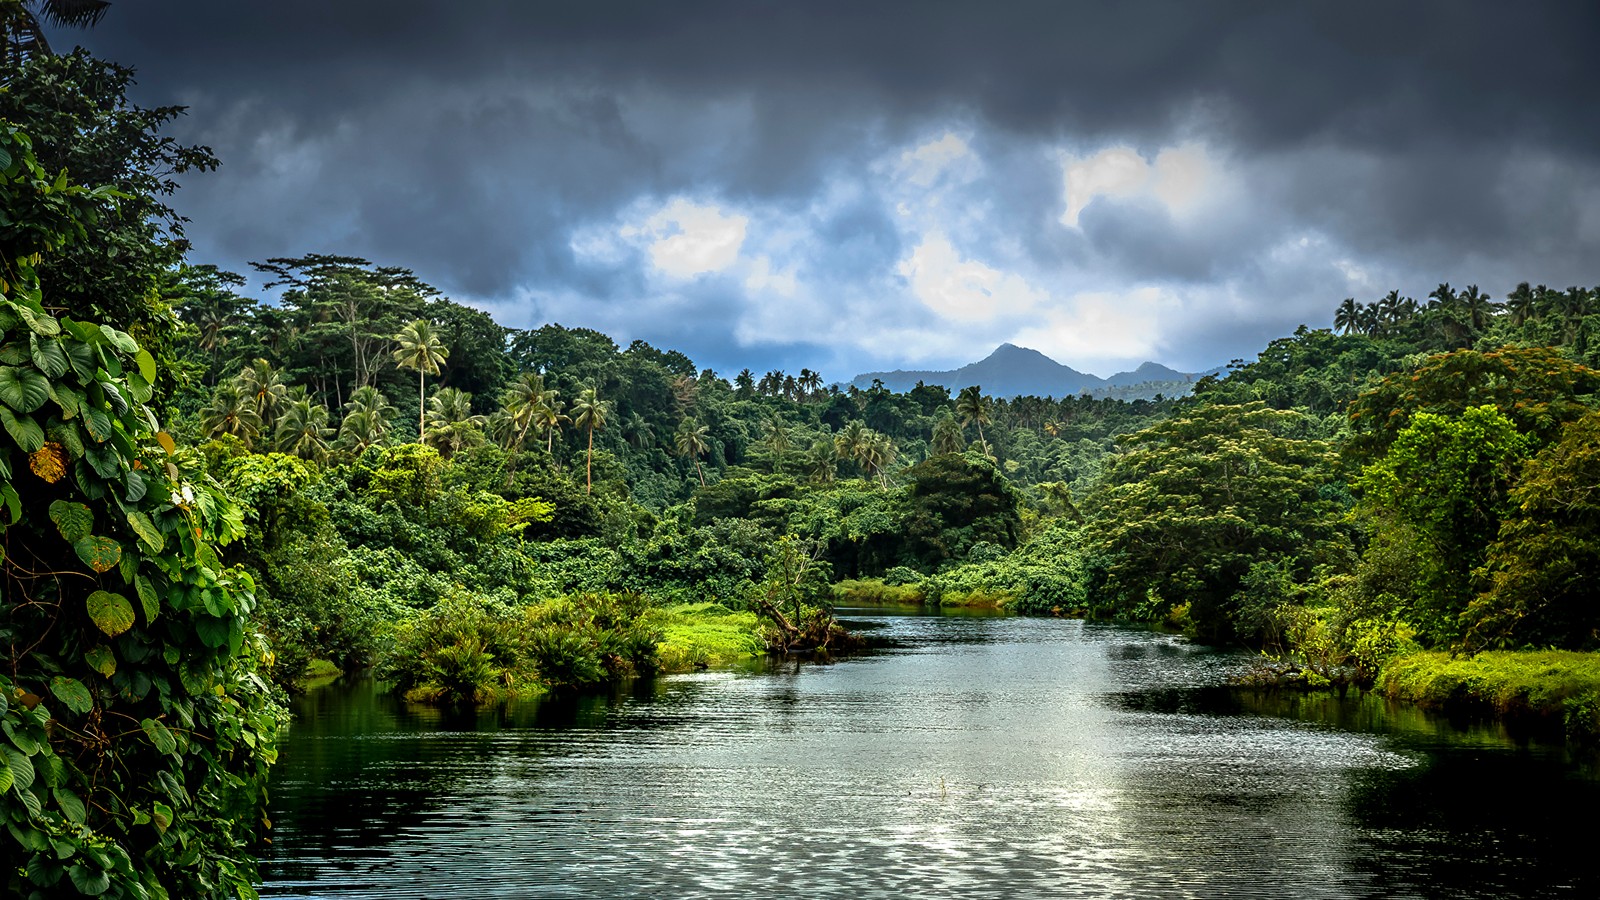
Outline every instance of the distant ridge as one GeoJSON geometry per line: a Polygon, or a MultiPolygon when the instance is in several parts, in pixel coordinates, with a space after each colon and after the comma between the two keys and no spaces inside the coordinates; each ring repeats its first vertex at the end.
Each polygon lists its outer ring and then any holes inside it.
{"type": "Polygon", "coordinates": [[[869,388],[876,379],[886,387],[899,393],[909,390],[919,383],[944,386],[953,393],[971,385],[980,385],[986,395],[999,397],[1034,396],[1062,398],[1081,394],[1126,399],[1150,399],[1159,394],[1169,397],[1188,395],[1194,382],[1207,373],[1184,373],[1154,362],[1147,362],[1130,372],[1123,372],[1104,378],[1081,372],[1053,360],[1038,351],[1004,343],[983,360],[952,370],[900,370],[864,373],[855,377],[850,384],[863,389],[869,388]]]}

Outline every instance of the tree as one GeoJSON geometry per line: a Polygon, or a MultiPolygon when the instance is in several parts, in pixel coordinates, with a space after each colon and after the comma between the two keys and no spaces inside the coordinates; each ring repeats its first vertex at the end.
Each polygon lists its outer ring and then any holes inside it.
{"type": "Polygon", "coordinates": [[[1487,549],[1483,571],[1490,582],[1488,590],[1470,602],[1462,618],[1466,648],[1535,646],[1587,650],[1600,646],[1600,592],[1594,576],[1600,569],[1600,412],[1592,412],[1564,427],[1561,438],[1529,461],[1509,497],[1496,539],[1487,549]]]}
{"type": "Polygon", "coordinates": [[[1307,579],[1319,565],[1346,565],[1350,549],[1337,504],[1321,495],[1330,478],[1332,456],[1327,442],[1307,438],[1308,421],[1297,412],[1274,410],[1259,402],[1243,405],[1202,405],[1175,414],[1171,419],[1119,439],[1119,453],[1108,460],[1102,488],[1087,498],[1084,537],[1092,603],[1102,613],[1159,621],[1183,607],[1197,636],[1215,642],[1259,639],[1260,633],[1241,592],[1252,565],[1269,562],[1286,567],[1294,578],[1307,579]]]}
{"type": "MultiPolygon", "coordinates": [[[[942,454],[959,453],[964,449],[966,442],[958,424],[947,410],[937,419],[933,428],[931,450],[936,455],[942,454]]],[[[1053,434],[1052,426],[1047,424],[1045,429],[1053,434]]]]}
{"type": "Polygon", "coordinates": [[[593,387],[582,392],[572,405],[574,426],[587,431],[588,445],[586,457],[586,493],[592,493],[592,471],[593,437],[595,431],[604,428],[610,412],[610,403],[599,400],[593,387]]]}
{"type": "Polygon", "coordinates": [[[338,435],[338,443],[343,447],[359,454],[369,447],[383,443],[390,430],[389,420],[397,411],[378,388],[369,385],[357,389],[346,404],[344,417],[341,423],[338,435]]]}
{"type": "Polygon", "coordinates": [[[418,372],[419,398],[419,422],[418,441],[423,441],[425,430],[426,403],[425,386],[425,376],[431,374],[437,375],[448,354],[433,326],[426,319],[415,319],[403,327],[392,338],[401,345],[391,354],[399,367],[413,369],[418,372]]]}
{"type": "Polygon", "coordinates": [[[28,0],[28,2],[7,2],[0,5],[0,16],[4,16],[4,25],[6,46],[4,63],[8,67],[19,66],[30,58],[53,53],[41,26],[41,20],[58,27],[87,28],[99,23],[111,4],[105,0],[28,0]]]}
{"type": "Polygon", "coordinates": [[[985,397],[978,386],[970,386],[961,390],[957,398],[955,408],[963,427],[976,423],[979,431],[979,442],[987,445],[982,426],[989,423],[992,410],[992,404],[989,398],[985,397]]]}
{"type": "Polygon", "coordinates": [[[700,464],[700,457],[709,452],[709,427],[685,419],[676,434],[674,445],[679,455],[693,458],[702,489],[707,485],[700,464]]]}
{"type": "Polygon", "coordinates": [[[1019,496],[992,461],[974,452],[934,456],[907,469],[902,475],[910,484],[902,530],[909,552],[929,568],[937,568],[947,561],[964,557],[974,544],[983,541],[1006,547],[1015,547],[1020,529],[1019,496]]]}
{"type": "Polygon", "coordinates": [[[543,392],[540,402],[536,410],[536,426],[547,436],[547,454],[553,455],[553,442],[554,434],[559,431],[562,424],[571,422],[570,418],[563,413],[564,405],[559,399],[557,390],[550,389],[543,392]]]}
{"type": "Polygon", "coordinates": [[[429,400],[423,442],[441,451],[441,455],[448,459],[468,447],[477,445],[483,441],[482,429],[487,423],[487,417],[472,413],[471,395],[457,389],[448,387],[439,389],[429,400]]]}
{"type": "Polygon", "coordinates": [[[203,435],[212,438],[225,434],[238,438],[248,450],[260,434],[262,423],[252,398],[241,390],[240,386],[233,381],[218,386],[213,392],[210,403],[200,411],[200,427],[203,435]]]}
{"type": "Polygon", "coordinates": [[[309,460],[321,460],[326,457],[328,450],[327,438],[333,434],[333,430],[327,426],[329,415],[327,409],[321,404],[303,397],[289,403],[275,428],[275,448],[278,452],[309,460]]]}
{"type": "Polygon", "coordinates": [[[262,429],[274,429],[277,417],[287,401],[288,387],[283,381],[281,373],[265,359],[258,358],[235,377],[235,384],[240,392],[248,397],[253,407],[262,429]]]}
{"type": "Polygon", "coordinates": [[[1401,611],[1428,643],[1439,647],[1460,638],[1464,626],[1460,618],[1473,594],[1473,571],[1484,562],[1485,552],[1499,530],[1501,520],[1510,509],[1510,487],[1533,441],[1496,407],[1487,405],[1466,408],[1459,416],[1447,416],[1425,411],[1417,412],[1390,445],[1383,457],[1364,468],[1355,485],[1364,493],[1358,510],[1380,530],[1395,532],[1417,544],[1414,553],[1417,565],[1401,611]]]}
{"type": "Polygon", "coordinates": [[[1359,329],[1360,319],[1360,305],[1352,298],[1347,298],[1342,301],[1335,314],[1335,328],[1346,336],[1359,329]]]}
{"type": "MultiPolygon", "coordinates": [[[[51,309],[124,327],[158,360],[156,397],[163,400],[175,386],[173,348],[179,324],[163,291],[168,273],[178,267],[188,246],[183,234],[183,218],[167,204],[183,173],[215,169],[217,161],[208,148],[187,146],[161,134],[183,111],[181,107],[140,108],[126,98],[134,71],[77,50],[67,55],[31,54],[0,72],[0,120],[24,125],[34,159],[53,176],[66,170],[73,184],[109,187],[124,195],[82,223],[86,237],[42,258],[36,270],[51,309]]],[[[53,10],[88,9],[92,4],[75,0],[31,4],[48,18],[53,10]]],[[[9,29],[26,10],[13,1],[3,4],[9,29]]]]}

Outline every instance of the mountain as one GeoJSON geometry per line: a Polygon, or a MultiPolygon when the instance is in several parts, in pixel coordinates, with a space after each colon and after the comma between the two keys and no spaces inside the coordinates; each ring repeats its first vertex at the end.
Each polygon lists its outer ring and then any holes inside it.
{"type": "Polygon", "coordinates": [[[1146,362],[1133,371],[1118,373],[1106,378],[1081,372],[1053,360],[1038,351],[1005,343],[983,360],[952,370],[901,370],[865,373],[855,377],[850,384],[865,389],[877,380],[892,391],[905,392],[920,382],[929,385],[942,385],[954,393],[969,385],[980,385],[985,394],[998,397],[1031,395],[1061,398],[1079,394],[1127,399],[1151,398],[1158,394],[1175,397],[1189,393],[1200,374],[1184,373],[1154,362],[1146,362]]]}

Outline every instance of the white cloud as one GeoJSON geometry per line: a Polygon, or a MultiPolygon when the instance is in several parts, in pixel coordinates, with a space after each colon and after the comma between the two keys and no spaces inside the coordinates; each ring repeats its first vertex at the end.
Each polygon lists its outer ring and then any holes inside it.
{"type": "Polygon", "coordinates": [[[909,283],[913,295],[926,306],[945,318],[965,322],[980,322],[1023,313],[1046,300],[1047,296],[1017,274],[1001,271],[976,260],[964,259],[943,233],[935,232],[927,235],[909,256],[900,262],[897,270],[909,283]]]}
{"type": "Polygon", "coordinates": [[[1180,217],[1190,216],[1222,186],[1223,173],[1203,147],[1192,143],[1162,149],[1150,162],[1129,146],[1110,147],[1088,157],[1069,157],[1063,161],[1065,211],[1060,218],[1062,224],[1076,228],[1083,210],[1097,198],[1152,198],[1159,201],[1171,214],[1180,217]]]}
{"type": "Polygon", "coordinates": [[[1042,323],[1023,328],[1011,339],[1014,343],[1036,349],[1055,359],[1077,366],[1104,361],[1115,362],[1153,359],[1164,345],[1164,340],[1182,306],[1177,297],[1163,287],[1147,286],[1125,291],[1086,292],[1074,295],[1058,308],[1045,312],[1042,323]]]}
{"type": "Polygon", "coordinates": [[[672,277],[685,279],[726,269],[737,261],[746,237],[749,220],[746,216],[726,213],[715,204],[698,204],[681,197],[673,200],[640,222],[623,226],[617,234],[624,239],[642,244],[655,268],[672,277]]]}
{"type": "Polygon", "coordinates": [[[932,186],[943,174],[952,174],[956,180],[969,181],[981,172],[981,163],[966,140],[952,132],[946,132],[939,138],[902,152],[895,165],[895,173],[910,184],[924,188],[932,186]]]}

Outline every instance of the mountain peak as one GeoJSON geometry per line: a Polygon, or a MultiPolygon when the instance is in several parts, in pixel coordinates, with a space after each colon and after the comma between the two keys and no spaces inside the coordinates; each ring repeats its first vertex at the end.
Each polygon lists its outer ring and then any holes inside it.
{"type": "Polygon", "coordinates": [[[1007,342],[1001,344],[984,359],[952,370],[873,372],[858,375],[851,383],[864,388],[879,380],[892,390],[907,391],[917,382],[942,386],[954,392],[977,384],[985,394],[996,397],[1031,395],[1064,398],[1082,393],[1136,396],[1165,392],[1172,395],[1185,393],[1194,376],[1178,372],[1158,363],[1146,362],[1134,372],[1122,372],[1105,379],[1084,373],[1057,362],[1039,351],[1007,342]],[[1138,388],[1128,395],[1128,388],[1138,388]]]}

